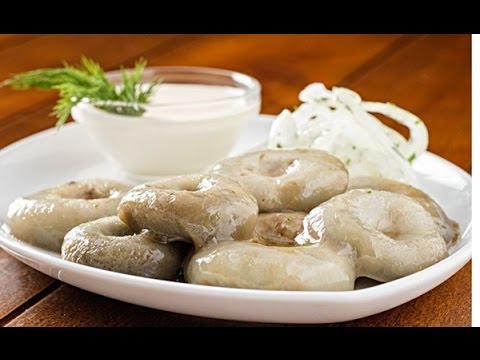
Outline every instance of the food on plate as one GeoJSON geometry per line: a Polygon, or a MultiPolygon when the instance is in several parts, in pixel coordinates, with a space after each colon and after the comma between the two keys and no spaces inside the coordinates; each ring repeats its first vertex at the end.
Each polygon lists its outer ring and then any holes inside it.
{"type": "Polygon", "coordinates": [[[376,190],[382,190],[402,194],[410,197],[418,202],[433,218],[437,226],[438,231],[445,241],[447,245],[454,243],[457,239],[459,235],[459,227],[457,223],[449,218],[438,204],[424,192],[414,187],[394,180],[376,177],[358,177],[350,180],[349,185],[349,189],[357,189],[368,188],[376,190]]]}
{"type": "Polygon", "coordinates": [[[266,245],[281,246],[297,246],[298,244],[295,240],[296,236],[300,234],[303,230],[303,221],[307,213],[303,212],[297,212],[285,211],[287,212],[269,213],[263,213],[259,214],[256,225],[254,234],[252,241],[266,245]]]}
{"type": "MultiPolygon", "coordinates": [[[[158,279],[174,279],[183,268],[185,280],[194,284],[268,290],[308,290],[331,291],[354,290],[356,278],[365,277],[382,282],[391,281],[425,269],[448,256],[447,249],[459,236],[459,228],[427,194],[409,184],[416,184],[412,162],[427,150],[428,130],[418,117],[394,105],[363,101],[357,93],[345,88],[326,89],[322,83],[308,85],[300,94],[301,105],[293,112],[285,110],[276,119],[271,127],[268,148],[225,159],[210,167],[207,173],[167,177],[130,188],[126,185],[108,180],[92,180],[70,183],[15,200],[10,206],[7,221],[14,236],[38,246],[62,252],[63,259],[103,269],[158,279]],[[411,137],[406,138],[377,119],[371,113],[382,114],[409,128],[411,137]],[[193,243],[191,254],[185,259],[187,245],[181,243],[193,243]]],[[[124,79],[138,87],[144,64],[138,64],[136,75],[124,73],[124,79]]],[[[15,77],[12,85],[35,80],[37,73],[15,77]]],[[[68,101],[57,113],[61,123],[70,110],[68,101]]],[[[204,95],[201,86],[188,90],[204,95]]],[[[84,59],[86,71],[95,64],[84,59]]],[[[145,96],[155,95],[153,85],[145,96]]],[[[165,87],[162,96],[172,96],[165,87]]]]}
{"type": "Polygon", "coordinates": [[[90,180],[72,181],[65,184],[49,188],[30,195],[18,198],[9,206],[6,221],[12,235],[19,239],[45,249],[60,252],[61,247],[65,234],[74,227],[85,222],[112,215],[116,215],[118,205],[122,196],[132,187],[128,185],[117,181],[103,179],[88,179],[90,180]]]}
{"type": "MultiPolygon", "coordinates": [[[[357,277],[367,277],[384,283],[423,270],[448,256],[447,245],[457,229],[435,202],[422,192],[408,185],[381,178],[361,177],[352,180],[347,193],[339,193],[319,202],[310,212],[292,211],[287,207],[276,212],[258,213],[257,201],[244,185],[229,176],[208,173],[170,177],[137,186],[129,190],[129,186],[115,181],[97,179],[66,183],[14,201],[9,208],[7,223],[14,235],[37,246],[61,251],[62,259],[98,268],[157,279],[174,279],[181,269],[186,253],[185,242],[194,243],[194,250],[184,266],[185,280],[195,284],[270,290],[323,290],[328,291],[353,290],[357,277]]],[[[262,161],[266,158],[268,162],[249,174],[251,178],[258,176],[262,181],[266,172],[291,174],[284,165],[303,168],[298,154],[314,153],[312,157],[330,161],[321,150],[271,150],[249,154],[262,161]]],[[[322,164],[332,174],[318,173],[318,177],[326,177],[332,184],[337,178],[336,192],[343,191],[347,178],[333,160],[333,170],[322,164]]],[[[304,196],[304,202],[312,204],[311,198],[304,196]]],[[[316,183],[311,192],[321,187],[316,183]]],[[[306,179],[302,186],[308,186],[306,179]]]]}
{"type": "Polygon", "coordinates": [[[187,282],[196,284],[240,288],[274,290],[326,290],[330,291],[353,290],[356,275],[355,270],[354,251],[348,245],[342,248],[328,247],[315,245],[311,246],[289,247],[268,246],[247,241],[227,241],[205,247],[193,255],[185,269],[185,278],[187,282]]]}
{"type": "Polygon", "coordinates": [[[241,240],[247,240],[251,238],[255,227],[258,211],[257,202],[244,186],[231,178],[212,174],[198,174],[172,177],[136,186],[125,195],[119,204],[118,211],[119,218],[137,232],[147,229],[155,233],[159,236],[189,240],[198,248],[210,241],[241,240]]]}
{"type": "Polygon", "coordinates": [[[61,253],[63,259],[81,264],[112,271],[151,278],[171,280],[175,278],[180,269],[184,251],[178,243],[163,244],[153,232],[143,231],[137,234],[115,216],[110,216],[82,224],[72,229],[66,234],[61,253]]]}
{"type": "Polygon", "coordinates": [[[389,178],[412,184],[416,183],[415,174],[410,164],[427,150],[428,142],[428,131],[422,120],[413,114],[390,103],[367,102],[362,100],[356,92],[345,88],[335,87],[328,91],[322,83],[313,83],[305,88],[298,97],[303,103],[293,112],[285,110],[278,116],[272,125],[269,137],[268,146],[275,149],[282,148],[311,148],[324,150],[339,158],[347,167],[351,178],[359,176],[376,176],[389,178]],[[410,136],[408,140],[395,130],[385,125],[370,113],[377,113],[387,116],[410,129],[410,136]]]}
{"type": "MultiPolygon", "coordinates": [[[[303,220],[304,231],[295,237],[298,246],[292,247],[267,245],[244,241],[234,242],[230,241],[208,246],[195,253],[188,263],[185,270],[185,279],[189,282],[197,284],[230,287],[277,290],[354,290],[355,279],[362,276],[384,282],[394,280],[421,270],[443,259],[448,255],[446,246],[430,214],[414,200],[404,195],[384,191],[370,190],[352,190],[347,193],[336,196],[313,209],[303,220]]],[[[283,229],[280,227],[277,235],[282,236],[283,229]]],[[[268,232],[275,233],[274,225],[268,232]]]]}
{"type": "Polygon", "coordinates": [[[382,282],[390,281],[422,270],[440,261],[448,256],[447,247],[432,216],[418,202],[407,196],[391,192],[367,189],[363,190],[353,190],[335,197],[317,207],[306,216],[304,222],[304,231],[295,240],[300,244],[319,244],[324,246],[348,244],[353,248],[356,254],[356,271],[358,277],[363,276],[382,282]]]}
{"type": "Polygon", "coordinates": [[[248,153],[244,155],[228,158],[213,166],[211,170],[212,173],[231,176],[241,183],[256,197],[260,212],[275,212],[287,210],[308,212],[316,206],[332,197],[345,191],[348,183],[348,173],[341,161],[326,152],[313,149],[298,149],[296,150],[265,150],[248,153]]]}

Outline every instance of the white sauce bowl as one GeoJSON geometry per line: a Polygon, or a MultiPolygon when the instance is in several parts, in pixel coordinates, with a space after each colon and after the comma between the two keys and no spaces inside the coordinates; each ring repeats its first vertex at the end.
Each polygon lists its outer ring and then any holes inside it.
{"type": "MultiPolygon", "coordinates": [[[[227,156],[234,146],[248,122],[258,116],[260,109],[260,85],[257,80],[247,75],[225,70],[195,67],[152,67],[145,70],[143,82],[149,82],[160,77],[164,82],[158,86],[159,93],[153,96],[153,103],[142,105],[147,111],[141,116],[128,116],[107,112],[87,103],[81,103],[72,109],[72,116],[75,121],[82,124],[104,154],[130,177],[141,180],[153,179],[162,176],[200,172],[210,165],[227,156]],[[208,86],[215,91],[215,87],[229,89],[223,98],[218,90],[214,96],[201,94],[202,86],[208,86]],[[180,92],[183,88],[188,98],[177,97],[172,92],[180,92]],[[166,103],[162,101],[161,90],[165,95],[166,103]],[[188,84],[196,84],[188,89],[188,84]]],[[[119,82],[119,72],[112,72],[107,75],[115,82],[119,82]]]]}

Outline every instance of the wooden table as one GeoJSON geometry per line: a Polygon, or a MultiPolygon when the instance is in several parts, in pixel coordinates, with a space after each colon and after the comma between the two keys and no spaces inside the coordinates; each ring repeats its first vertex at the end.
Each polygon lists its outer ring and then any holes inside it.
{"type": "MultiPolygon", "coordinates": [[[[284,108],[298,104],[297,95],[304,86],[315,81],[322,81],[328,86],[339,85],[349,87],[359,92],[364,99],[393,102],[419,115],[427,124],[430,134],[429,149],[471,173],[471,39],[469,35],[18,35],[0,35],[0,81],[15,73],[35,68],[59,66],[62,60],[76,62],[82,53],[97,60],[107,69],[117,69],[121,64],[130,65],[141,56],[148,59],[150,65],[194,65],[227,68],[247,73],[259,79],[263,86],[263,113],[277,114],[284,108]]],[[[265,326],[260,324],[216,320],[176,314],[139,307],[91,294],[61,283],[22,264],[0,250],[0,325],[6,326],[265,326]]],[[[421,297],[395,309],[367,318],[333,326],[471,326],[471,262],[448,281],[421,297]]],[[[55,93],[35,91],[17,92],[0,88],[0,147],[52,126],[55,121],[48,115],[55,100],[55,93]]]]}

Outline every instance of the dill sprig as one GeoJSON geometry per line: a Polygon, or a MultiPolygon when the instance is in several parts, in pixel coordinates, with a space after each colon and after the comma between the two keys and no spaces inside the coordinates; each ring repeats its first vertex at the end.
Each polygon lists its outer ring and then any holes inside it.
{"type": "Polygon", "coordinates": [[[65,123],[73,107],[82,101],[89,101],[99,108],[117,114],[138,116],[144,113],[145,109],[140,104],[145,104],[160,81],[154,81],[147,86],[142,84],[141,79],[147,63],[143,58],[137,61],[133,70],[121,69],[121,85],[116,85],[107,79],[101,66],[88,57],[82,56],[81,65],[76,67],[64,62],[64,68],[53,68],[39,69],[18,74],[0,83],[0,87],[7,86],[20,90],[32,88],[46,90],[59,90],[59,98],[51,113],[57,118],[56,126],[60,127],[65,123]]]}

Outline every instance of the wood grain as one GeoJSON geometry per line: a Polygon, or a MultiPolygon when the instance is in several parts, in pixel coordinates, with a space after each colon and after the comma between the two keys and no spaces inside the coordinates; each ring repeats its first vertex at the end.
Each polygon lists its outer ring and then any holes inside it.
{"type": "Polygon", "coordinates": [[[472,264],[470,262],[450,279],[431,291],[422,296],[394,309],[373,316],[342,324],[338,326],[375,326],[390,327],[397,326],[405,327],[422,326],[471,326],[471,314],[472,310],[471,291],[472,291],[471,280],[472,264]]]}
{"type": "Polygon", "coordinates": [[[409,44],[396,52],[377,67],[348,85],[354,90],[359,92],[363,98],[373,101],[390,101],[418,115],[426,124],[430,133],[429,150],[451,161],[467,171],[471,163],[471,40],[470,35],[429,35],[409,44]]]}
{"type": "MultiPolygon", "coordinates": [[[[7,324],[8,327],[28,326],[32,327],[45,326],[81,326],[88,327],[95,326],[156,327],[187,326],[283,326],[260,323],[252,323],[204,318],[154,310],[117,301],[98,295],[89,293],[67,285],[63,285],[40,302],[7,324]]],[[[425,295],[406,304],[386,312],[359,320],[335,324],[326,324],[321,326],[345,326],[349,327],[368,326],[396,327],[401,326],[425,326],[468,325],[470,321],[471,305],[469,312],[460,306],[451,306],[460,300],[471,296],[471,262],[466,267],[456,274],[451,279],[425,295]],[[456,286],[457,282],[464,283],[468,286],[460,287],[456,286]]]]}
{"type": "Polygon", "coordinates": [[[23,34],[19,35],[13,34],[0,34],[0,51],[7,48],[11,48],[34,39],[40,38],[43,35],[35,34],[23,34]]]}
{"type": "Polygon", "coordinates": [[[102,296],[89,293],[67,285],[63,285],[36,305],[6,325],[10,327],[23,326],[122,326],[130,327],[171,326],[260,326],[266,324],[245,323],[230,321],[210,319],[153,310],[113,300],[102,296]]]}
{"type": "MultiPolygon", "coordinates": [[[[148,56],[151,65],[197,65],[227,68],[248,73],[258,78],[263,86],[263,112],[275,114],[288,107],[298,104],[298,92],[310,82],[321,81],[330,86],[338,84],[351,87],[368,100],[391,101],[417,114],[427,123],[430,133],[430,149],[467,170],[471,170],[471,82],[470,37],[466,35],[266,35],[206,35],[167,41],[157,46],[145,45],[144,53],[148,56]]],[[[265,325],[207,319],[152,310],[131,305],[88,293],[63,284],[36,304],[28,303],[31,307],[12,319],[7,326],[236,326],[265,325]]],[[[367,318],[333,326],[471,326],[471,262],[466,267],[442,285],[421,297],[395,309],[367,318]]],[[[0,108],[11,113],[3,118],[0,110],[0,147],[27,135],[51,126],[52,121],[47,116],[53,101],[49,98],[29,100],[31,94],[19,93],[10,95],[17,106],[13,111],[1,92],[0,97],[0,108]]],[[[25,50],[26,44],[37,43],[41,39],[30,39],[24,44],[16,44],[12,37],[0,38],[0,80],[18,54],[13,47],[23,50],[22,67],[37,67],[36,53],[25,50]],[[9,54],[11,60],[2,63],[2,53],[9,54]],[[2,46],[2,41],[12,41],[12,48],[2,46]]],[[[99,55],[89,54],[103,63],[103,55],[114,68],[113,49],[101,44],[103,40],[96,40],[95,45],[87,44],[92,38],[79,40],[76,49],[93,47],[99,55]]],[[[41,62],[55,61],[68,52],[64,50],[65,43],[57,39],[56,45],[48,45],[50,55],[40,54],[41,62]]],[[[23,295],[21,290],[13,285],[12,296],[17,298],[14,307],[41,291],[42,286],[23,295]]],[[[14,269],[4,276],[0,270],[0,290],[8,277],[16,274],[14,269]]],[[[7,267],[11,269],[18,262],[8,257],[7,267]]],[[[126,50],[122,54],[126,60],[136,58],[126,50]]],[[[35,51],[43,52],[38,44],[35,51]]],[[[38,275],[41,283],[45,277],[38,275]]]]}
{"type": "Polygon", "coordinates": [[[328,86],[337,85],[345,78],[372,61],[374,62],[407,43],[415,40],[418,36],[406,35],[358,35],[235,35],[220,35],[208,37],[158,57],[153,56],[149,59],[152,65],[194,65],[225,68],[246,73],[255,77],[261,82],[263,102],[262,113],[274,114],[298,104],[298,92],[313,81],[322,81],[328,86]]]}
{"type": "Polygon", "coordinates": [[[31,299],[34,296],[55,282],[54,279],[44,275],[14,259],[8,255],[4,251],[0,251],[0,325],[1,319],[6,317],[14,310],[31,299]]]}

